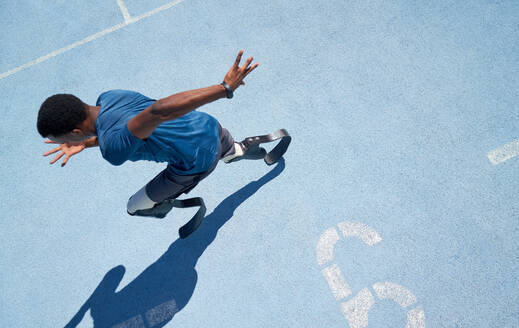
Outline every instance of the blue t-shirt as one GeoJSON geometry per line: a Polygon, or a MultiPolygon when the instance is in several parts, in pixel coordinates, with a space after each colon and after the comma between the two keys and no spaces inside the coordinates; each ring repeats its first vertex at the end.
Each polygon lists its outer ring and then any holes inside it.
{"type": "Polygon", "coordinates": [[[133,161],[144,160],[169,163],[167,168],[180,175],[189,175],[207,171],[218,155],[219,138],[218,121],[210,115],[204,112],[192,111],[174,120],[165,122],[158,126],[146,140],[139,139],[130,132],[127,125],[128,121],[133,117],[156,101],[137,92],[125,90],[110,90],[101,94],[96,101],[96,106],[101,106],[97,117],[95,125],[99,146],[103,157],[113,165],[120,165],[127,160],[133,161]]]}

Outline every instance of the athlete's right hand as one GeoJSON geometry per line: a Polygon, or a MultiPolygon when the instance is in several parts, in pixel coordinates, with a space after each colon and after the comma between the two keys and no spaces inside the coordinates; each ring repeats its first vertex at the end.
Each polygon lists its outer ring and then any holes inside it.
{"type": "MultiPolygon", "coordinates": [[[[83,143],[77,144],[64,143],[59,146],[51,150],[44,153],[43,156],[47,156],[56,152],[60,151],[62,152],[49,162],[52,164],[65,155],[66,156],[61,165],[63,168],[67,162],[70,157],[82,151],[87,146],[83,143]]],[[[43,142],[50,144],[58,144],[58,143],[50,140],[46,140],[43,142]]]]}

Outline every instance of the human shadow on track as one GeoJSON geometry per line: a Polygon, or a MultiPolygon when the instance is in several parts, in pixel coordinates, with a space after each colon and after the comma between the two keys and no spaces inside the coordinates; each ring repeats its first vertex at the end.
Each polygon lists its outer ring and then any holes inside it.
{"type": "Polygon", "coordinates": [[[197,281],[197,274],[195,266],[199,258],[215,238],[219,229],[233,216],[234,210],[263,186],[278,176],[285,169],[285,161],[282,157],[272,170],[259,179],[249,183],[223,200],[214,210],[211,214],[207,215],[198,230],[186,239],[177,239],[160,258],[120,291],[115,292],[125,273],[125,268],[121,265],[115,267],[108,271],[101,282],[78,312],[65,327],[76,327],[89,309],[94,322],[94,327],[112,327],[116,328],[151,327],[155,328],[162,327],[170,321],[174,315],[185,307],[193,294],[197,281]]]}

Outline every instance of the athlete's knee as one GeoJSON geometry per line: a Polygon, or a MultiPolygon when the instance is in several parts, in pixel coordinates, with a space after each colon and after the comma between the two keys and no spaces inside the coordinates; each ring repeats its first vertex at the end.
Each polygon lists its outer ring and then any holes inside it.
{"type": "Polygon", "coordinates": [[[146,186],[142,187],[142,188],[129,198],[127,205],[127,210],[128,214],[133,215],[138,210],[149,209],[153,207],[153,206],[157,203],[152,200],[149,197],[146,192],[146,186]]]}

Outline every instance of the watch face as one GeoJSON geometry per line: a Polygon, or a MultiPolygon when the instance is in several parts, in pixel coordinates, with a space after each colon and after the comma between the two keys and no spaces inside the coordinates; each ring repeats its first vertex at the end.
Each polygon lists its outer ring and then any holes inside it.
{"type": "Polygon", "coordinates": [[[233,89],[232,91],[230,87],[227,83],[223,82],[220,84],[223,85],[226,90],[226,97],[230,99],[231,98],[233,97],[233,89]]]}

